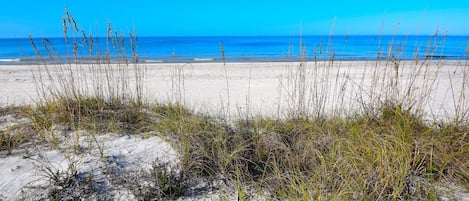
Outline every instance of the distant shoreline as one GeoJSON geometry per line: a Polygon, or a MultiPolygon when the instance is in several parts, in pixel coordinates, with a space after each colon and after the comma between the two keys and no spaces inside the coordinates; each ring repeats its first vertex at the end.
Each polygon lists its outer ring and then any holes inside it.
{"type": "Polygon", "coordinates": [[[365,35],[349,36],[335,35],[331,36],[321,35],[317,36],[232,36],[206,37],[139,37],[135,44],[126,37],[121,38],[119,44],[113,44],[116,42],[106,42],[106,38],[96,37],[89,39],[69,37],[67,41],[63,38],[49,38],[45,40],[38,38],[33,38],[36,49],[32,47],[31,40],[23,38],[9,39],[0,39],[0,64],[24,64],[28,65],[44,63],[48,64],[61,63],[94,63],[98,61],[106,61],[106,63],[118,63],[125,58],[130,62],[136,55],[140,63],[166,63],[235,62],[291,62],[303,60],[310,61],[358,61],[365,60],[370,61],[392,59],[405,60],[422,59],[465,60],[469,59],[466,50],[469,36],[429,36],[425,35],[411,36],[395,36],[365,35]],[[130,47],[132,43],[137,45],[130,47]]]}
{"type": "MultiPolygon", "coordinates": [[[[268,63],[291,62],[315,62],[338,61],[349,62],[372,61],[384,61],[393,60],[383,56],[381,59],[354,58],[352,59],[337,58],[331,59],[314,59],[308,58],[300,60],[292,60],[284,59],[268,60],[247,58],[237,59],[227,59],[223,60],[222,58],[208,58],[176,59],[140,59],[136,62],[131,58],[126,59],[129,64],[137,63],[135,64],[166,64],[179,63],[177,64],[186,63],[268,63]]],[[[63,58],[60,62],[56,59],[42,59],[20,58],[8,59],[0,58],[0,66],[5,65],[33,65],[56,64],[108,64],[106,63],[113,64],[125,63],[125,60],[98,58],[77,58],[69,59],[63,58]]],[[[443,55],[426,55],[418,60],[425,60],[436,61],[440,60],[445,61],[464,61],[469,60],[469,57],[465,58],[443,55]]],[[[397,59],[400,61],[412,61],[416,59],[397,59]]]]}

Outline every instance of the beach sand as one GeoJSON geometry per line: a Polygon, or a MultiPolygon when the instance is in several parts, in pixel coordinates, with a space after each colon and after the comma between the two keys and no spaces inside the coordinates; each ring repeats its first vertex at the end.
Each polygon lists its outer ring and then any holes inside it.
{"type": "MultiPolygon", "coordinates": [[[[151,102],[179,101],[195,110],[217,114],[223,113],[235,117],[246,112],[256,115],[280,116],[293,109],[301,107],[309,111],[338,114],[339,113],[360,111],[366,102],[377,101],[376,97],[380,96],[382,101],[392,98],[400,100],[406,99],[419,100],[425,98],[423,107],[426,115],[432,117],[453,116],[456,111],[455,103],[460,95],[469,96],[469,90],[462,90],[463,82],[468,82],[464,75],[464,71],[468,71],[469,66],[459,61],[436,61],[416,64],[412,61],[402,61],[396,74],[393,62],[379,61],[338,61],[330,62],[310,62],[301,64],[297,62],[216,63],[179,63],[139,64],[144,71],[144,96],[151,102]]],[[[32,75],[37,74],[38,66],[2,65],[0,69],[0,105],[32,104],[37,96],[36,88],[37,84],[32,75]]],[[[52,65],[47,68],[53,72],[59,68],[52,65]]],[[[467,108],[469,99],[465,98],[467,108]]],[[[48,80],[44,79],[46,85],[48,80]]],[[[92,77],[88,75],[86,79],[92,77]]]]}
{"type": "MultiPolygon", "coordinates": [[[[441,61],[418,64],[410,61],[402,62],[397,69],[393,62],[359,61],[336,61],[332,62],[311,62],[307,63],[287,62],[231,63],[182,63],[140,64],[143,71],[144,96],[151,102],[181,102],[195,110],[215,115],[222,115],[235,118],[246,114],[274,116],[281,117],[289,111],[302,110],[312,114],[330,114],[339,115],[362,111],[369,106],[378,106],[386,100],[395,99],[422,108],[426,117],[447,120],[457,115],[457,111],[467,111],[469,98],[462,99],[462,103],[458,104],[459,96],[469,97],[469,90],[462,85],[469,83],[469,65],[456,61],[441,61]],[[457,105],[464,106],[458,110],[457,105]]],[[[37,163],[53,165],[53,170],[66,171],[70,161],[64,153],[44,147],[34,147],[34,150],[22,148],[0,160],[0,200],[14,200],[22,195],[23,186],[37,184],[42,173],[37,170],[37,163]],[[27,158],[21,151],[29,152],[27,158]]],[[[104,157],[122,159],[121,163],[126,164],[125,168],[135,169],[134,164],[147,165],[157,160],[170,163],[177,167],[177,154],[170,144],[157,137],[145,139],[138,136],[124,136],[112,134],[105,134],[99,137],[104,146],[104,157]]],[[[34,76],[39,75],[40,66],[14,65],[0,66],[0,106],[33,104],[38,96],[36,89],[39,85],[34,76]]],[[[89,154],[84,154],[79,157],[81,171],[93,173],[97,179],[107,180],[99,173],[101,167],[107,166],[99,158],[99,150],[94,146],[89,154]]],[[[16,125],[18,121],[7,115],[0,117],[0,131],[16,125]]],[[[116,190],[111,192],[113,196],[124,199],[132,199],[128,192],[116,190]]],[[[218,199],[220,195],[215,192],[207,197],[192,197],[184,200],[211,199],[218,199]]],[[[53,74],[60,73],[62,67],[52,65],[47,68],[53,74]]],[[[44,85],[48,87],[52,81],[44,77],[44,85]]],[[[85,72],[80,79],[88,79],[92,77],[85,72]]],[[[228,189],[235,195],[236,190],[228,189]]],[[[115,64],[112,68],[120,68],[115,64]]],[[[464,194],[461,198],[468,197],[464,194]]]]}

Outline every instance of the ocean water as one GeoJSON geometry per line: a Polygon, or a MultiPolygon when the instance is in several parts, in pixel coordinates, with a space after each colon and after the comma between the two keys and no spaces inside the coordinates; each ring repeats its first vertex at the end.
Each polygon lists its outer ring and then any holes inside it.
{"type": "MultiPolygon", "coordinates": [[[[215,37],[139,37],[135,50],[139,62],[152,63],[177,62],[245,62],[268,61],[297,61],[301,59],[310,60],[376,60],[390,58],[405,60],[420,58],[455,60],[462,59],[466,61],[469,57],[469,36],[388,36],[370,35],[368,36],[242,36],[235,37],[231,36],[215,37]]],[[[131,61],[132,54],[129,39],[123,38],[125,49],[115,47],[112,42],[106,42],[106,38],[98,37],[93,39],[94,44],[91,50],[83,38],[76,38],[76,50],[72,44],[73,38],[69,38],[68,46],[64,38],[34,38],[33,40],[37,48],[36,52],[29,38],[20,38],[0,39],[0,64],[31,64],[45,62],[56,62],[60,60],[67,62],[95,62],[100,59],[107,58],[111,61],[118,61],[125,54],[131,61]]]]}

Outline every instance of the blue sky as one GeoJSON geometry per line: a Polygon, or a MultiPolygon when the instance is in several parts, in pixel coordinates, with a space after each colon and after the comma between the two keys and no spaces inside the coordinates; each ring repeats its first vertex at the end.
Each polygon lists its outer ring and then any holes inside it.
{"type": "Polygon", "coordinates": [[[61,19],[66,5],[82,27],[98,36],[105,32],[107,22],[111,22],[116,29],[126,32],[136,29],[139,36],[215,36],[238,35],[296,35],[300,33],[307,35],[329,34],[329,33],[350,35],[361,34],[432,34],[438,29],[451,35],[469,35],[469,0],[398,0],[390,1],[368,0],[338,0],[334,1],[292,0],[181,0],[143,0],[139,1],[121,0],[17,0],[2,2],[2,10],[0,14],[0,38],[36,36],[45,37],[62,36],[62,28],[61,19]]]}

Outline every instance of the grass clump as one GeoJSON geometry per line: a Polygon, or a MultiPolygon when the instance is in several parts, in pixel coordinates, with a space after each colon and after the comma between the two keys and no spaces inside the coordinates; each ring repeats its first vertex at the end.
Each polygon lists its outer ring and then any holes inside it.
{"type": "Polygon", "coordinates": [[[6,151],[7,155],[12,154],[12,151],[24,144],[31,141],[32,138],[37,135],[30,120],[27,118],[27,114],[25,112],[25,108],[21,107],[6,107],[0,108],[0,151],[6,151]]]}
{"type": "Polygon", "coordinates": [[[115,178],[111,182],[129,189],[138,200],[174,200],[182,196],[188,188],[188,181],[183,178],[181,174],[177,172],[177,170],[173,169],[167,164],[160,164],[157,162],[153,162],[152,166],[147,170],[142,169],[134,171],[125,171],[124,174],[120,174],[110,175],[115,178]]]}
{"type": "Polygon", "coordinates": [[[166,105],[158,104],[152,108],[152,112],[159,118],[159,123],[156,124],[156,129],[164,135],[169,136],[174,139],[181,153],[183,167],[185,172],[195,175],[206,176],[221,172],[226,173],[231,172],[230,167],[230,161],[235,155],[225,159],[226,154],[232,154],[232,147],[224,147],[228,145],[236,144],[232,142],[234,133],[228,125],[219,119],[213,118],[208,116],[195,114],[179,104],[170,104],[166,105]]]}
{"type": "MultiPolygon", "coordinates": [[[[72,132],[81,130],[90,131],[92,138],[96,139],[95,134],[112,132],[129,134],[145,132],[147,127],[148,119],[145,112],[146,107],[142,89],[143,85],[143,68],[138,62],[138,55],[136,47],[136,37],[131,33],[126,36],[113,30],[112,26],[108,23],[107,36],[104,44],[98,44],[98,40],[81,28],[66,8],[63,18],[63,23],[65,42],[65,46],[70,55],[64,56],[59,54],[50,40],[46,38],[39,41],[31,39],[31,43],[38,58],[39,63],[36,70],[32,71],[38,95],[35,100],[36,104],[27,108],[26,112],[32,121],[34,129],[51,144],[59,144],[57,133],[67,134],[72,132]]],[[[75,138],[73,143],[78,147],[78,142],[75,138]]]]}
{"type": "Polygon", "coordinates": [[[418,116],[399,106],[384,105],[377,116],[359,115],[352,117],[337,117],[281,119],[257,118],[242,120],[230,125],[220,120],[193,114],[179,105],[160,105],[153,110],[161,115],[158,130],[175,135],[176,145],[180,150],[185,177],[202,177],[221,178],[227,181],[236,182],[243,186],[258,187],[261,192],[270,192],[271,198],[295,200],[299,199],[380,200],[424,200],[440,197],[439,185],[446,181],[467,185],[467,165],[468,145],[467,127],[459,127],[457,132],[450,127],[441,128],[436,125],[427,124],[418,116]]]}
{"type": "Polygon", "coordinates": [[[43,105],[39,105],[33,108],[29,108],[29,113],[32,118],[36,128],[49,130],[53,124],[60,124],[71,130],[77,130],[82,129],[89,130],[94,129],[100,132],[123,132],[130,133],[143,132],[139,129],[144,128],[146,116],[143,107],[135,103],[124,103],[112,102],[102,99],[102,97],[96,97],[84,98],[75,99],[63,99],[43,105]]]}
{"type": "Polygon", "coordinates": [[[253,145],[256,154],[247,159],[262,164],[265,168],[261,183],[267,184],[269,190],[273,191],[275,195],[282,199],[370,199],[374,200],[415,199],[427,199],[436,195],[436,184],[444,180],[451,180],[467,184],[467,165],[460,161],[467,161],[468,149],[462,145],[449,147],[447,143],[457,143],[468,144],[467,132],[454,133],[444,138],[447,133],[443,130],[423,124],[421,119],[398,107],[384,106],[380,115],[374,118],[364,115],[351,118],[294,119],[278,120],[259,119],[249,124],[249,130],[260,133],[253,145]]]}
{"type": "Polygon", "coordinates": [[[25,187],[22,192],[23,192],[21,200],[77,200],[83,199],[102,200],[110,200],[112,197],[104,192],[111,190],[104,181],[97,180],[91,172],[79,172],[77,161],[73,161],[71,158],[67,158],[68,162],[66,169],[61,170],[57,164],[53,164],[46,161],[37,160],[33,160],[36,167],[41,177],[48,181],[45,183],[25,187]]]}

